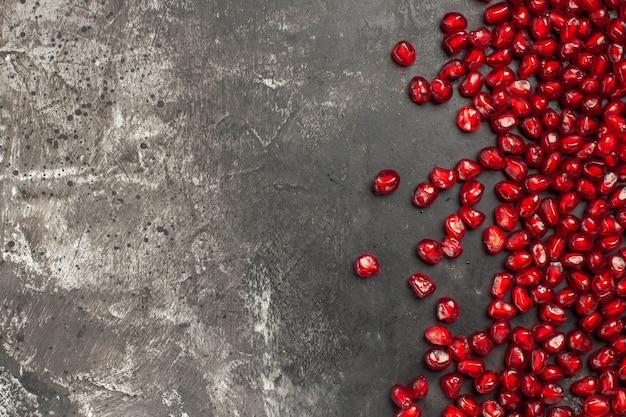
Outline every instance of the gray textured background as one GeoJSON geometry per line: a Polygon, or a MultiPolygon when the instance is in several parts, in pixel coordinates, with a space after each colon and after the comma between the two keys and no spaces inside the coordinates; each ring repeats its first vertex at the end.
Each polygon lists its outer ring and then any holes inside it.
{"type": "MultiPolygon", "coordinates": [[[[457,207],[456,192],[447,193],[430,210],[417,210],[409,204],[412,189],[435,164],[448,167],[495,140],[486,128],[465,136],[454,125],[455,109],[465,102],[460,96],[443,105],[414,106],[405,93],[412,75],[433,76],[446,58],[440,48],[439,18],[448,10],[465,10],[475,27],[486,4],[475,0],[308,1],[142,0],[136,1],[0,0],[0,242],[3,246],[0,274],[0,416],[307,416],[377,416],[394,414],[388,393],[393,382],[409,382],[422,370],[423,329],[434,320],[433,299],[417,301],[406,285],[406,276],[421,270],[439,279],[438,295],[458,296],[466,313],[485,296],[497,257],[484,261],[478,231],[465,238],[466,252],[460,259],[428,268],[416,259],[413,246],[421,237],[442,237],[440,220],[457,207]],[[403,180],[398,193],[382,198],[371,193],[371,177],[382,168],[398,168],[403,180]],[[350,266],[356,254],[372,251],[380,256],[384,272],[366,282],[355,277],[350,266]],[[403,37],[414,41],[419,60],[405,72],[389,60],[390,48],[403,37]]],[[[483,320],[481,314],[466,314],[452,329],[461,332],[483,320]]],[[[443,402],[436,386],[424,412],[435,414],[443,402]]]]}

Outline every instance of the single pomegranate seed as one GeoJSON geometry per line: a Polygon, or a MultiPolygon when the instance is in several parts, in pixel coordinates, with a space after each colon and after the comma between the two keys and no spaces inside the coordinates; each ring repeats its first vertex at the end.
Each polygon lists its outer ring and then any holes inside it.
{"type": "Polygon", "coordinates": [[[497,226],[493,225],[486,228],[483,233],[483,239],[487,250],[490,254],[494,254],[499,252],[503,249],[505,242],[506,236],[503,230],[497,226]]]}
{"type": "Polygon", "coordinates": [[[519,371],[515,369],[511,368],[507,368],[501,372],[500,379],[502,387],[507,390],[511,391],[515,391],[519,390],[521,382],[521,376],[519,371]]]}
{"type": "Polygon", "coordinates": [[[496,344],[501,344],[508,341],[512,329],[508,320],[502,319],[494,321],[490,326],[489,329],[489,336],[492,341],[496,344]]]}
{"type": "Polygon", "coordinates": [[[450,55],[455,55],[459,53],[467,47],[468,43],[468,34],[464,31],[456,31],[458,32],[447,33],[443,38],[442,45],[444,50],[450,55]]]}
{"type": "Polygon", "coordinates": [[[474,383],[475,390],[480,394],[486,394],[493,391],[499,386],[500,382],[500,377],[499,373],[490,370],[486,370],[483,374],[475,378],[474,383]]]}
{"type": "Polygon", "coordinates": [[[386,195],[392,193],[398,189],[400,182],[400,177],[397,171],[390,169],[386,169],[381,171],[374,177],[374,190],[377,194],[382,195],[386,195]]]}
{"type": "Polygon", "coordinates": [[[441,68],[439,72],[439,77],[450,81],[459,79],[468,71],[462,61],[458,59],[453,59],[446,62],[441,68]]]}
{"type": "Polygon", "coordinates": [[[505,263],[506,268],[512,271],[517,272],[521,271],[529,267],[532,263],[532,257],[527,251],[523,250],[517,250],[507,257],[505,263]]]}
{"type": "Polygon", "coordinates": [[[443,297],[438,300],[437,306],[437,316],[438,320],[443,321],[449,323],[456,321],[459,317],[460,313],[460,308],[457,302],[453,299],[449,297],[443,297]]]}
{"type": "Polygon", "coordinates": [[[430,173],[429,176],[431,181],[437,188],[442,189],[446,189],[450,188],[455,185],[457,177],[455,171],[436,166],[430,173]]]}
{"type": "Polygon", "coordinates": [[[501,228],[506,231],[512,231],[517,225],[519,217],[518,216],[517,211],[512,205],[508,204],[501,204],[496,207],[494,212],[496,224],[501,228]]]}
{"type": "Polygon", "coordinates": [[[496,401],[491,399],[488,399],[483,402],[481,407],[482,411],[482,417],[505,417],[505,411],[496,401]]]}
{"type": "Polygon", "coordinates": [[[402,66],[409,66],[415,62],[416,56],[416,52],[414,47],[410,41],[406,40],[401,40],[394,46],[392,50],[391,55],[394,61],[398,64],[402,66]]]}
{"type": "Polygon", "coordinates": [[[559,406],[551,407],[548,412],[548,417],[574,417],[576,413],[575,414],[574,409],[568,406],[561,405],[559,406]]]}
{"type": "Polygon", "coordinates": [[[422,409],[418,406],[415,404],[413,404],[406,408],[400,408],[394,413],[394,417],[421,417],[422,415],[422,409]]]}
{"type": "Polygon", "coordinates": [[[472,378],[475,378],[483,374],[486,370],[484,360],[481,358],[474,359],[467,359],[460,361],[457,365],[457,369],[459,372],[472,378]]]}
{"type": "Polygon", "coordinates": [[[571,376],[577,374],[581,371],[583,366],[583,362],[581,358],[577,353],[571,352],[562,352],[557,355],[557,362],[563,369],[566,374],[571,376]]]}
{"type": "Polygon", "coordinates": [[[468,181],[476,178],[483,172],[483,168],[476,162],[470,159],[465,158],[460,160],[455,166],[455,170],[457,173],[457,178],[463,181],[468,181]]]}
{"type": "Polygon", "coordinates": [[[410,390],[405,385],[401,384],[396,384],[392,387],[391,394],[391,398],[394,403],[401,408],[408,408],[413,402],[413,398],[410,390]]]}
{"type": "Polygon", "coordinates": [[[432,239],[425,238],[418,242],[416,248],[416,252],[419,257],[425,262],[429,264],[436,264],[441,261],[444,255],[441,247],[439,243],[432,239]]]}
{"type": "Polygon", "coordinates": [[[534,348],[530,353],[530,358],[529,362],[530,370],[533,374],[538,374],[542,372],[548,365],[549,356],[547,352],[539,348],[534,348]]]}
{"type": "Polygon", "coordinates": [[[428,327],[425,332],[425,337],[429,342],[433,344],[442,346],[446,346],[450,344],[452,339],[452,335],[448,329],[444,326],[439,324],[435,324],[428,327]]]}
{"type": "Polygon", "coordinates": [[[472,132],[476,130],[480,127],[481,123],[481,115],[475,107],[469,106],[463,106],[459,111],[457,117],[457,124],[463,131],[468,132],[472,132]]]}
{"type": "Polygon", "coordinates": [[[452,360],[449,353],[447,349],[441,348],[432,348],[425,352],[425,363],[428,368],[432,370],[439,371],[445,370],[451,363],[452,360]]]}
{"type": "Polygon", "coordinates": [[[602,417],[606,415],[610,412],[610,401],[605,397],[597,394],[587,397],[583,404],[583,407],[585,414],[591,417],[602,417]]]}
{"type": "Polygon", "coordinates": [[[512,302],[521,313],[524,313],[530,310],[534,305],[532,299],[526,290],[523,286],[515,286],[512,291],[512,302]]]}
{"type": "Polygon", "coordinates": [[[423,273],[415,273],[408,278],[409,285],[412,289],[418,298],[424,298],[436,291],[436,285],[433,279],[429,276],[423,273]]]}
{"type": "Polygon", "coordinates": [[[506,296],[512,288],[514,283],[513,275],[509,273],[505,272],[499,272],[494,276],[493,285],[492,283],[491,293],[494,297],[498,298],[502,298],[506,296]]]}
{"type": "Polygon", "coordinates": [[[465,30],[467,27],[467,20],[461,13],[455,12],[450,12],[445,14],[441,20],[440,25],[441,29],[445,32],[448,33],[465,30]]]}
{"type": "MultiPolygon", "coordinates": [[[[463,96],[468,97],[475,97],[481,90],[483,86],[484,82],[484,76],[479,71],[475,70],[470,70],[465,77],[461,82],[459,86],[459,91],[463,96]]],[[[479,117],[484,117],[475,107],[466,106],[478,113],[479,117]]]]}
{"type": "Polygon", "coordinates": [[[474,229],[482,225],[485,219],[485,215],[481,212],[477,210],[470,206],[464,205],[459,209],[459,215],[463,220],[468,227],[474,229]]]}
{"type": "Polygon", "coordinates": [[[579,329],[576,329],[567,334],[567,340],[568,348],[577,353],[582,354],[589,353],[593,348],[593,343],[591,339],[587,333],[579,329]]]}
{"type": "Polygon", "coordinates": [[[430,83],[424,77],[418,76],[414,76],[409,85],[409,95],[412,101],[418,104],[422,104],[426,103],[430,100],[431,96],[431,90],[430,83]]]}
{"type": "MultiPolygon", "coordinates": [[[[442,417],[466,417],[466,415],[456,406],[452,404],[448,404],[444,409],[442,412],[442,417]]],[[[457,396],[451,392],[450,394],[446,394],[446,396],[450,395],[451,396],[447,398],[454,398],[457,396]]],[[[441,388],[446,392],[448,390],[446,389],[441,388]]],[[[443,376],[442,378],[442,388],[443,386],[443,376]]]]}
{"type": "Polygon", "coordinates": [[[456,404],[459,409],[464,412],[466,416],[473,417],[477,417],[481,412],[481,407],[478,401],[472,396],[468,394],[464,394],[456,397],[456,404]]]}
{"type": "Polygon", "coordinates": [[[486,92],[480,91],[474,96],[472,100],[472,104],[481,115],[485,119],[489,119],[497,113],[496,103],[492,96],[486,92]]]}
{"type": "Polygon", "coordinates": [[[541,388],[541,383],[539,379],[536,375],[528,373],[522,376],[521,380],[520,389],[524,395],[531,398],[536,397],[540,394],[541,388]]]}
{"type": "Polygon", "coordinates": [[[450,100],[453,94],[453,88],[451,83],[447,80],[439,77],[434,77],[430,83],[431,93],[431,99],[436,103],[442,103],[450,100]]]}
{"type": "Polygon", "coordinates": [[[435,185],[430,182],[420,182],[416,187],[413,193],[412,200],[413,204],[419,207],[428,207],[436,200],[439,195],[438,189],[435,185]]]}
{"type": "Polygon", "coordinates": [[[564,348],[566,344],[566,340],[564,332],[557,332],[551,336],[542,343],[543,349],[551,355],[558,353],[564,348]]]}
{"type": "Polygon", "coordinates": [[[493,318],[503,320],[508,320],[514,317],[517,313],[515,306],[501,299],[496,299],[489,305],[488,310],[488,315],[493,318]]]}
{"type": "Polygon", "coordinates": [[[545,321],[553,324],[558,326],[564,323],[567,319],[567,311],[559,307],[555,304],[551,303],[547,303],[540,306],[539,313],[541,318],[545,321]]]}
{"type": "Polygon", "coordinates": [[[487,147],[480,151],[478,159],[479,163],[484,167],[488,169],[492,169],[497,170],[505,168],[506,164],[505,157],[501,150],[496,147],[487,147]]]}
{"type": "Polygon", "coordinates": [[[626,414],[626,388],[618,388],[615,394],[611,400],[611,405],[612,409],[616,414],[621,415],[626,414]]]}
{"type": "MultiPolygon", "coordinates": [[[[443,375],[440,380],[440,384],[443,392],[446,398],[453,399],[458,396],[463,384],[464,380],[463,376],[459,373],[453,372],[443,375]]],[[[460,415],[464,415],[462,411],[460,415]]]]}
{"type": "Polygon", "coordinates": [[[614,367],[616,362],[615,351],[608,347],[599,349],[590,355],[589,360],[589,364],[593,370],[608,370],[614,367]]]}
{"type": "Polygon", "coordinates": [[[469,340],[464,336],[460,335],[458,336],[454,336],[448,348],[451,356],[455,361],[462,361],[470,358],[472,352],[469,344],[469,340]]]}
{"type": "Polygon", "coordinates": [[[354,263],[354,270],[358,276],[364,278],[368,278],[377,274],[380,272],[380,266],[378,258],[372,254],[365,254],[358,256],[354,263]]]}
{"type": "Polygon", "coordinates": [[[442,250],[445,257],[453,259],[459,257],[463,252],[463,247],[460,241],[453,237],[449,236],[445,236],[440,243],[441,250],[442,250]]]}
{"type": "Polygon", "coordinates": [[[421,399],[427,396],[429,390],[429,386],[427,378],[423,375],[419,375],[413,382],[409,387],[411,394],[414,399],[421,399]]]}

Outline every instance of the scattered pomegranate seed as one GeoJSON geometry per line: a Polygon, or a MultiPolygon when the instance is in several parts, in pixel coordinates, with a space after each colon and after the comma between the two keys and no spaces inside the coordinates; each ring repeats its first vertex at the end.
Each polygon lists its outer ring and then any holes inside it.
{"type": "Polygon", "coordinates": [[[356,274],[360,277],[364,278],[368,278],[377,274],[380,272],[380,266],[378,258],[372,254],[365,254],[358,256],[354,263],[354,267],[356,274]]]}
{"type": "Polygon", "coordinates": [[[443,321],[449,323],[456,321],[459,317],[460,313],[460,308],[457,302],[453,299],[449,297],[443,297],[438,300],[437,306],[437,316],[438,320],[443,321]]]}
{"type": "Polygon", "coordinates": [[[386,195],[392,193],[398,189],[400,182],[400,177],[397,171],[390,169],[386,169],[381,171],[374,177],[374,191],[378,194],[382,195],[386,195]]]}
{"type": "Polygon", "coordinates": [[[412,43],[407,40],[402,40],[397,43],[393,48],[391,54],[394,61],[398,64],[402,66],[409,66],[415,62],[416,56],[416,51],[412,43]]]}

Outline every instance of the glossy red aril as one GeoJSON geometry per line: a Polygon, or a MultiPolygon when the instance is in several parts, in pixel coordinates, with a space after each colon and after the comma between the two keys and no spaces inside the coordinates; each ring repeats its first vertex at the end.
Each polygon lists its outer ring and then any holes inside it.
{"type": "Polygon", "coordinates": [[[429,82],[424,77],[418,76],[414,76],[409,85],[409,95],[412,101],[418,104],[424,104],[431,100],[431,87],[429,82]]]}
{"type": "MultiPolygon", "coordinates": [[[[466,416],[458,407],[453,404],[448,404],[443,410],[441,414],[442,417],[466,417],[466,416]]],[[[453,397],[448,397],[451,398],[455,398],[453,397]]]]}
{"type": "Polygon", "coordinates": [[[500,382],[500,377],[499,373],[490,370],[486,370],[483,374],[475,378],[474,383],[475,390],[480,394],[486,394],[493,391],[499,386],[500,382]]]}
{"type": "Polygon", "coordinates": [[[602,417],[608,414],[611,408],[609,399],[603,396],[595,394],[587,397],[583,404],[583,409],[586,415],[593,417],[602,417]]]}
{"type": "Polygon", "coordinates": [[[395,384],[391,390],[391,399],[398,407],[403,408],[408,408],[413,402],[413,397],[409,388],[402,384],[395,384]]]}
{"type": "Polygon", "coordinates": [[[621,415],[626,415],[626,388],[618,388],[615,394],[611,400],[611,405],[612,409],[616,414],[621,415]]]}
{"type": "Polygon", "coordinates": [[[538,377],[532,373],[528,373],[523,375],[521,379],[520,389],[524,395],[531,398],[535,397],[539,395],[541,390],[541,383],[538,377]]]}
{"type": "Polygon", "coordinates": [[[440,189],[446,189],[450,188],[455,185],[457,178],[456,172],[452,169],[448,169],[436,166],[431,171],[429,175],[431,181],[433,185],[440,189]]]}
{"type": "Polygon", "coordinates": [[[490,326],[488,330],[490,339],[496,344],[501,344],[508,341],[512,329],[508,320],[504,319],[495,320],[490,326]]]}
{"type": "Polygon", "coordinates": [[[460,314],[460,308],[457,302],[453,298],[447,297],[443,297],[438,300],[436,311],[438,320],[448,323],[454,322],[459,318],[460,314]]]}
{"type": "Polygon", "coordinates": [[[463,247],[460,241],[453,237],[449,236],[445,236],[440,243],[440,245],[445,257],[450,258],[456,258],[463,253],[463,247]]]}
{"type": "Polygon", "coordinates": [[[429,182],[420,182],[416,187],[414,191],[412,197],[412,203],[418,207],[427,207],[431,205],[437,198],[439,194],[439,190],[433,183],[429,182]]]}
{"type": "Polygon", "coordinates": [[[472,132],[476,130],[480,127],[481,123],[481,115],[475,107],[469,106],[463,106],[459,111],[457,115],[457,124],[460,129],[466,132],[472,132]]]}
{"type": "Polygon", "coordinates": [[[394,61],[398,64],[402,66],[408,66],[414,63],[416,56],[416,52],[414,47],[410,41],[406,40],[401,40],[394,46],[392,50],[391,55],[394,61]]]}
{"type": "Polygon", "coordinates": [[[478,358],[474,359],[466,359],[458,362],[457,367],[457,371],[472,378],[475,378],[481,375],[485,372],[485,364],[483,358],[478,358]]]}
{"type": "Polygon", "coordinates": [[[440,371],[446,369],[450,365],[452,360],[449,353],[447,349],[443,348],[432,348],[427,350],[424,357],[426,366],[430,369],[436,371],[440,371]]]}
{"type": "Polygon", "coordinates": [[[448,345],[449,352],[453,360],[458,361],[462,361],[470,358],[472,353],[471,348],[469,344],[469,340],[464,336],[460,335],[458,336],[454,336],[449,346],[448,345]]]}
{"type": "Polygon", "coordinates": [[[468,43],[468,35],[465,31],[461,30],[461,31],[452,32],[447,34],[443,37],[442,44],[444,50],[450,55],[455,55],[459,53],[467,47],[468,43]]]}
{"type": "Polygon", "coordinates": [[[436,103],[442,103],[450,100],[453,94],[453,88],[451,82],[443,78],[440,77],[436,77],[432,79],[430,86],[431,90],[431,99],[436,103]]]}
{"type": "Polygon", "coordinates": [[[457,59],[453,59],[446,62],[441,68],[439,72],[439,77],[451,81],[456,80],[462,77],[467,71],[466,67],[461,60],[457,59]]]}
{"type": "Polygon", "coordinates": [[[494,213],[496,224],[501,228],[506,231],[510,231],[514,230],[517,225],[519,219],[516,208],[509,204],[500,204],[495,208],[494,213]]]}
{"type": "Polygon", "coordinates": [[[472,334],[469,339],[471,349],[477,354],[481,356],[485,356],[489,354],[493,350],[494,346],[493,342],[490,338],[488,332],[484,331],[479,331],[472,334]]]}
{"type": "Polygon", "coordinates": [[[409,387],[411,394],[414,399],[421,399],[426,397],[428,393],[429,389],[429,384],[427,378],[423,375],[419,375],[413,382],[409,387]]]}
{"type": "Polygon", "coordinates": [[[374,190],[377,194],[382,195],[386,195],[392,193],[398,189],[400,182],[400,177],[397,171],[390,169],[385,169],[378,172],[374,179],[374,190]]]}
{"type": "Polygon", "coordinates": [[[461,13],[455,12],[447,12],[442,18],[440,24],[441,30],[447,33],[466,30],[467,26],[467,19],[461,13]]]}
{"type": "Polygon", "coordinates": [[[491,146],[485,148],[480,151],[478,159],[479,163],[484,167],[488,169],[498,170],[506,167],[505,157],[501,150],[496,147],[491,146]]]}
{"type": "Polygon", "coordinates": [[[416,248],[416,252],[419,257],[425,262],[429,264],[436,264],[441,261],[444,255],[441,247],[439,243],[432,239],[425,238],[418,242],[416,248]]]}
{"type": "Polygon", "coordinates": [[[472,207],[467,205],[463,205],[459,210],[458,214],[463,220],[467,226],[473,229],[480,227],[483,223],[485,219],[485,215],[481,212],[472,207]]]}
{"type": "Polygon", "coordinates": [[[400,408],[394,413],[394,417],[421,417],[422,415],[422,409],[418,406],[415,404],[413,404],[406,408],[400,408]]]}
{"type": "Polygon", "coordinates": [[[356,273],[359,277],[366,278],[376,275],[380,272],[380,266],[378,258],[372,254],[365,254],[358,256],[354,263],[354,269],[356,273]]]}
{"type": "Polygon", "coordinates": [[[590,355],[589,360],[589,364],[592,369],[601,371],[610,369],[614,367],[616,360],[615,351],[611,348],[605,347],[597,350],[590,355]]]}
{"type": "Polygon", "coordinates": [[[415,294],[419,298],[424,298],[435,292],[436,288],[436,284],[433,279],[429,276],[423,273],[415,273],[408,278],[409,285],[415,294]]]}
{"type": "Polygon", "coordinates": [[[450,331],[444,326],[439,324],[435,324],[428,327],[425,331],[425,337],[429,342],[433,344],[442,346],[446,346],[450,344],[452,340],[452,335],[450,331]]]}
{"type": "Polygon", "coordinates": [[[457,372],[454,372],[443,375],[440,380],[440,384],[443,392],[446,398],[453,399],[457,397],[459,393],[462,388],[464,380],[463,376],[457,372]]]}
{"type": "Polygon", "coordinates": [[[477,178],[483,171],[483,167],[475,161],[470,159],[464,158],[459,161],[455,166],[455,170],[457,174],[458,179],[463,181],[467,181],[477,178]]]}
{"type": "Polygon", "coordinates": [[[456,404],[459,409],[464,412],[466,416],[473,417],[477,417],[481,412],[481,406],[477,399],[472,396],[468,394],[464,394],[456,397],[456,404]]]}
{"type": "Polygon", "coordinates": [[[487,250],[490,254],[494,254],[500,252],[504,247],[506,236],[505,232],[499,227],[495,225],[491,225],[486,228],[483,233],[483,239],[485,246],[487,250]]]}

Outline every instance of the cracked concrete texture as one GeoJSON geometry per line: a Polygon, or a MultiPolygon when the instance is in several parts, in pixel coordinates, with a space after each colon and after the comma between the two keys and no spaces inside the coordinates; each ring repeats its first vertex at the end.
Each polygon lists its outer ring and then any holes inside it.
{"type": "Polygon", "coordinates": [[[0,243],[4,247],[0,269],[0,407],[2,416],[48,415],[105,416],[286,416],[377,415],[394,412],[387,395],[391,383],[416,373],[405,361],[414,354],[392,345],[409,321],[420,315],[401,280],[364,286],[351,274],[350,261],[355,254],[378,245],[381,254],[400,258],[389,274],[402,276],[418,265],[397,244],[386,246],[386,234],[371,227],[374,221],[411,246],[417,235],[385,215],[411,216],[410,229],[436,228],[414,217],[409,204],[374,203],[367,181],[384,164],[394,164],[418,179],[433,162],[425,148],[451,159],[459,150],[455,138],[424,143],[416,128],[427,138],[441,134],[441,125],[432,121],[442,108],[426,107],[420,116],[407,101],[405,87],[409,77],[389,62],[388,50],[400,38],[410,37],[429,51],[413,69],[431,77],[442,59],[435,20],[454,2],[261,1],[254,3],[219,0],[73,1],[0,0],[0,243]],[[404,320],[396,321],[381,294],[407,303],[397,308],[404,320]]]}

